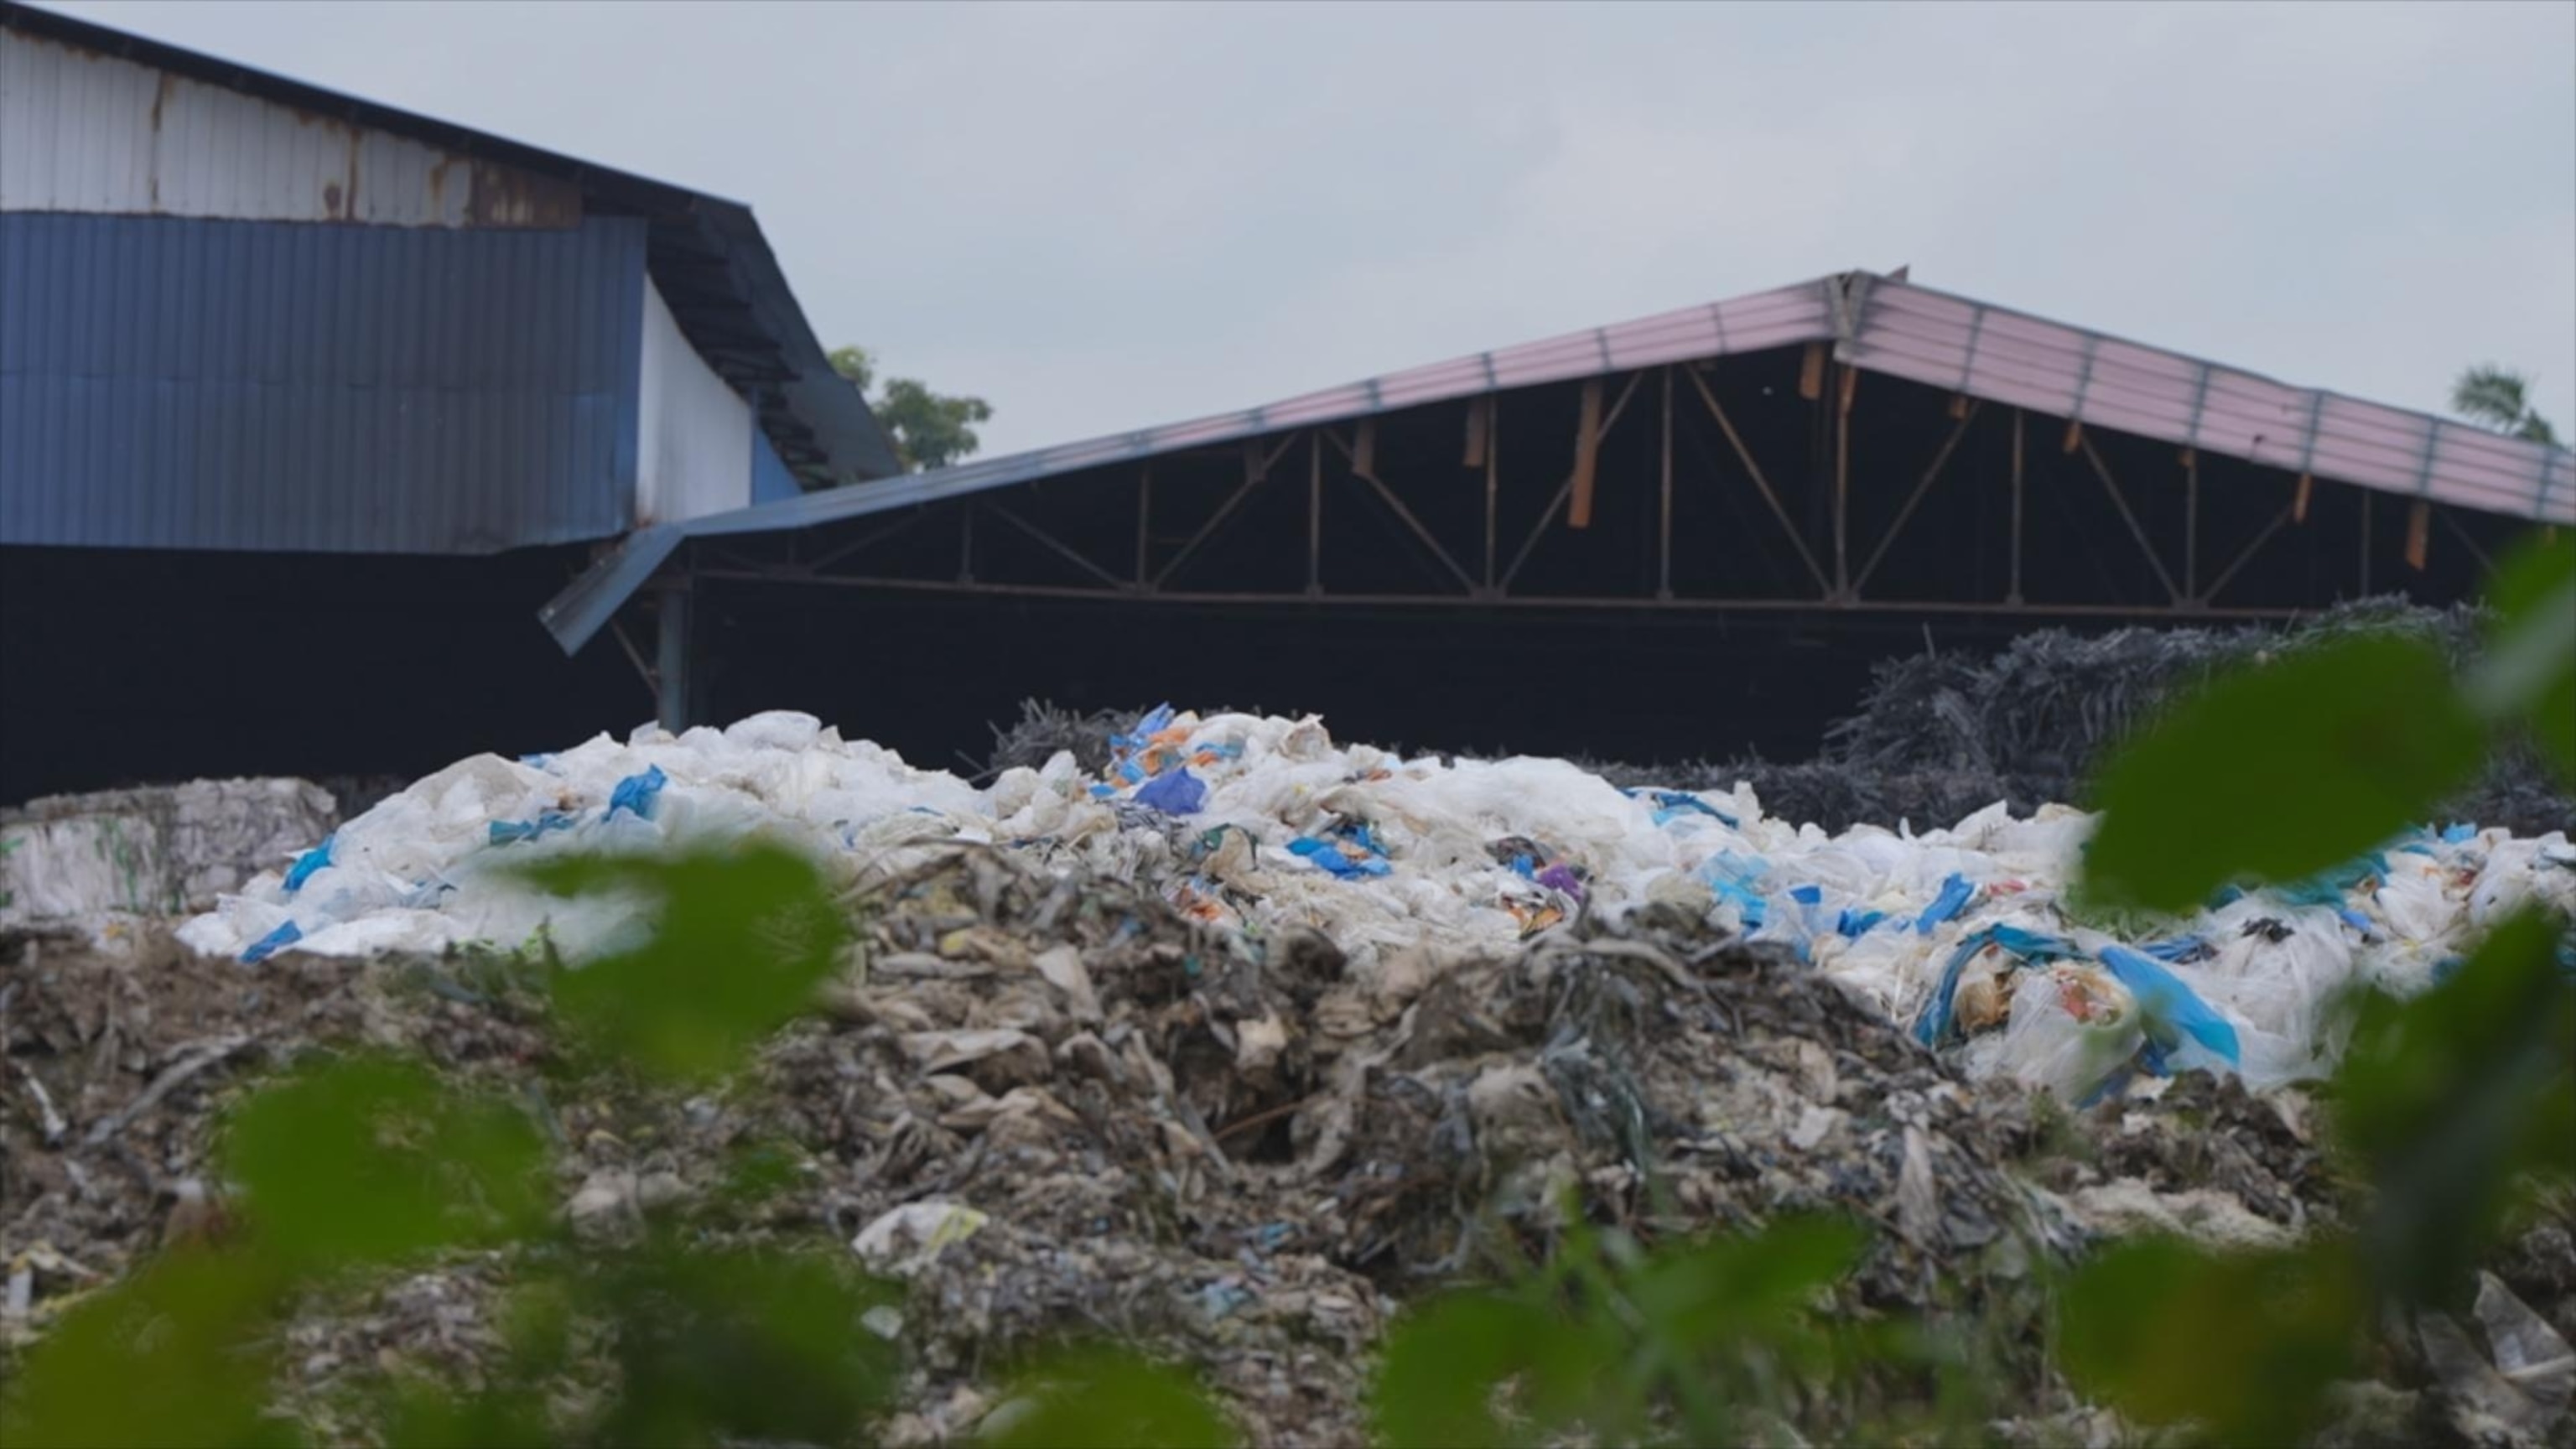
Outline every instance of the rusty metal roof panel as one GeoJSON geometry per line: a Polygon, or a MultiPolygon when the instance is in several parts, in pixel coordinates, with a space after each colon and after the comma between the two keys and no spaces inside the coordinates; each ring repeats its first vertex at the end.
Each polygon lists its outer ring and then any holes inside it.
{"type": "Polygon", "coordinates": [[[449,150],[382,129],[12,27],[0,30],[0,210],[136,214],[411,226],[557,227],[579,224],[581,189],[567,181],[449,150]]]}
{"type": "Polygon", "coordinates": [[[2292,386],[2245,371],[1887,278],[1858,274],[1851,280],[1854,321],[1837,354],[1850,365],[2084,423],[2388,492],[2553,523],[2576,523],[2576,454],[2423,413],[2292,386]]]}

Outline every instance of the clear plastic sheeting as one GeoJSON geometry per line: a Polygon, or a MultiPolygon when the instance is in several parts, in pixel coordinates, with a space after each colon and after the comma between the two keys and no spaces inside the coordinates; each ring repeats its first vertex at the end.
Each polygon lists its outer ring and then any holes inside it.
{"type": "Polygon", "coordinates": [[[647,925],[628,901],[555,899],[527,887],[514,867],[571,852],[648,850],[761,835],[800,845],[852,888],[893,877],[963,843],[1009,849],[1068,873],[1149,886],[1192,918],[1254,938],[1310,927],[1335,941],[1361,974],[1431,975],[1543,934],[1580,915],[1675,905],[1792,954],[1976,1074],[2007,1074],[2075,1101],[2101,1097],[2138,1078],[2197,1068],[2236,1073],[2257,1089],[2320,1074],[2333,1064],[2337,995],[2363,984],[2409,993],[2435,982],[2494,920],[2533,898],[2576,908],[2576,851],[2561,833],[2530,840],[2464,826],[2420,830],[2347,868],[2290,887],[2235,893],[2148,939],[2120,940],[2083,928],[2060,908],[2094,819],[2061,805],[2016,818],[1999,802],[1945,829],[1857,827],[1838,835],[1766,815],[1755,793],[1620,788],[1564,760],[1448,761],[1335,743],[1318,719],[1176,713],[1160,708],[1115,738],[1107,768],[1087,772],[1068,753],[1007,771],[981,789],[789,712],[673,735],[654,727],[516,761],[485,754],[447,767],[288,857],[182,930],[188,945],[253,961],[283,950],[335,956],[545,945],[575,963],[633,940],[647,925]]]}

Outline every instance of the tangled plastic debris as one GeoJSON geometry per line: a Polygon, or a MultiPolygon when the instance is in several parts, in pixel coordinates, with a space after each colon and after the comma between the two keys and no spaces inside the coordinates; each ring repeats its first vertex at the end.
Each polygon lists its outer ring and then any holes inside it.
{"type": "Polygon", "coordinates": [[[2347,869],[2289,887],[2230,893],[2170,936],[2125,943],[2080,926],[2060,906],[2093,818],[2059,805],[2016,819],[2000,802],[1940,831],[1858,827],[1837,835],[1766,816],[1748,785],[1723,793],[1616,787],[1564,760],[1444,761],[1334,744],[1318,719],[1175,713],[1165,706],[1113,739],[1109,767],[1093,776],[1066,752],[979,789],[789,712],[673,735],[653,727],[514,762],[485,754],[458,763],[393,796],[188,924],[183,941],[252,963],[285,949],[329,957],[545,942],[575,962],[607,949],[637,925],[621,902],[557,900],[521,885],[512,866],[574,850],[626,851],[758,833],[801,843],[855,885],[890,878],[959,843],[1004,847],[1049,868],[1138,883],[1198,921],[1255,941],[1294,929],[1319,930],[1360,966],[1396,958],[1441,965],[1497,955],[1587,912],[1612,918],[1651,903],[1679,905],[1756,942],[1774,942],[1978,1075],[2008,1075],[2080,1100],[2192,1065],[2238,1074],[2257,1089],[2321,1074],[2337,1051],[2330,1000],[2357,982],[2408,992],[2435,981],[2481,929],[2532,896],[2576,907],[2576,853],[2562,833],[2533,839],[2463,826],[2421,830],[2347,869]]]}

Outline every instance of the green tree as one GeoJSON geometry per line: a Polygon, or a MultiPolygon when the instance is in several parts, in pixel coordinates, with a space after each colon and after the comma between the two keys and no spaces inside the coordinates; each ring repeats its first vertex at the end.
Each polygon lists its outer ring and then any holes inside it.
{"type": "Polygon", "coordinates": [[[2463,417],[2518,438],[2553,445],[2559,442],[2554,428],[2529,402],[2531,379],[2520,373],[2488,363],[2466,368],[2455,381],[2451,402],[2452,409],[2463,417]]]}
{"type": "Polygon", "coordinates": [[[867,396],[871,408],[893,436],[900,460],[909,472],[946,467],[975,454],[981,443],[973,427],[992,418],[991,404],[979,397],[939,394],[917,379],[889,378],[871,395],[871,389],[877,380],[877,361],[866,349],[847,345],[829,354],[834,369],[867,396]]]}

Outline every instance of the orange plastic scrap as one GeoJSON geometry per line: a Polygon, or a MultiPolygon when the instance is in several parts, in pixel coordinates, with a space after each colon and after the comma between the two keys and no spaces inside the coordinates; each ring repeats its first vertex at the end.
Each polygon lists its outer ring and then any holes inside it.
{"type": "Polygon", "coordinates": [[[1518,923],[1520,937],[1525,939],[1562,922],[1567,916],[1562,907],[1550,901],[1504,897],[1502,904],[1518,923]]]}
{"type": "Polygon", "coordinates": [[[1170,901],[1176,910],[1185,917],[1202,923],[1215,924],[1226,922],[1234,916],[1232,910],[1221,901],[1202,894],[1185,882],[1176,889],[1170,901]]]}

